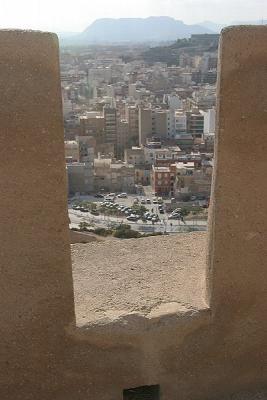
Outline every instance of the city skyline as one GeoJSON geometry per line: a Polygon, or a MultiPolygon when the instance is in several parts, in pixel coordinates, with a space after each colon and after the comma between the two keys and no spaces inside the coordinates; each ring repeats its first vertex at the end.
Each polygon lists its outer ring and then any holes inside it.
{"type": "Polygon", "coordinates": [[[187,24],[196,24],[207,20],[217,23],[228,24],[234,21],[240,21],[253,20],[258,21],[267,18],[267,13],[265,0],[136,0],[135,2],[115,0],[112,1],[104,0],[100,3],[94,0],[76,0],[74,5],[64,0],[58,0],[55,3],[50,0],[24,0],[23,2],[18,0],[3,0],[1,9],[0,28],[39,29],[60,32],[68,31],[71,32],[80,32],[87,28],[91,23],[100,18],[115,18],[161,16],[169,16],[179,20],[183,20],[187,24]]]}

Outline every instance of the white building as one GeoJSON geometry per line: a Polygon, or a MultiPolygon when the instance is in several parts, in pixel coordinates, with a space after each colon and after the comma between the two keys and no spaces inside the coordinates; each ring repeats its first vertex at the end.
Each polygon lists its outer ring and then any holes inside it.
{"type": "Polygon", "coordinates": [[[115,90],[114,86],[110,85],[107,85],[106,90],[107,97],[112,98],[116,97],[115,96],[115,90]]]}
{"type": "Polygon", "coordinates": [[[131,97],[135,99],[137,95],[136,84],[129,84],[129,97],[131,97]]]}
{"type": "Polygon", "coordinates": [[[204,134],[214,134],[215,132],[215,123],[216,111],[214,108],[206,111],[202,111],[202,113],[204,116],[204,134]]]}
{"type": "Polygon", "coordinates": [[[179,76],[181,76],[181,80],[183,84],[188,85],[190,85],[192,82],[192,73],[190,72],[184,72],[179,76]]]}
{"type": "Polygon", "coordinates": [[[68,97],[67,90],[66,92],[65,88],[62,88],[62,100],[63,112],[63,116],[66,117],[71,113],[72,113],[73,109],[73,105],[72,100],[71,101],[68,97]]]}
{"type": "Polygon", "coordinates": [[[167,104],[168,105],[170,110],[175,110],[182,109],[183,107],[183,102],[180,98],[180,97],[174,94],[170,94],[172,95],[164,95],[163,103],[167,104]]]}

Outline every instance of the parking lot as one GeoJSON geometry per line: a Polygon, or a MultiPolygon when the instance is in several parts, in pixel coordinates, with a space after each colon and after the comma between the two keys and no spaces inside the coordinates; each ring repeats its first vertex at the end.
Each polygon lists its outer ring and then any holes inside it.
{"type": "Polygon", "coordinates": [[[77,228],[81,222],[86,222],[95,226],[103,227],[107,227],[113,224],[118,224],[125,223],[130,224],[132,228],[141,232],[176,232],[192,230],[206,230],[207,221],[195,220],[186,221],[181,214],[181,209],[177,209],[175,213],[166,213],[166,201],[156,197],[151,193],[147,193],[141,196],[133,195],[126,195],[122,196],[113,194],[105,195],[105,197],[85,196],[79,197],[79,200],[73,198],[69,203],[69,215],[71,223],[71,227],[77,228]],[[75,209],[75,204],[83,202],[96,204],[96,211],[75,209]]]}

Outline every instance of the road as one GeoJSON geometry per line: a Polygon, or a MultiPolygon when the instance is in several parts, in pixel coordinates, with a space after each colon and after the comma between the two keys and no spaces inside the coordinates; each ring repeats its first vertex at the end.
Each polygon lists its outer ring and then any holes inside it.
{"type": "MultiPolygon", "coordinates": [[[[80,222],[87,222],[88,224],[92,224],[92,226],[107,228],[115,224],[125,223],[130,224],[132,228],[141,232],[164,232],[171,233],[188,231],[193,230],[207,230],[207,221],[187,221],[184,223],[178,220],[168,220],[167,214],[159,214],[161,221],[153,224],[150,220],[146,223],[134,222],[127,221],[126,217],[102,216],[104,215],[94,216],[89,213],[84,213],[80,211],[69,208],[69,215],[71,223],[70,226],[78,229],[80,222]]],[[[153,211],[157,213],[155,209],[155,205],[151,205],[150,208],[155,210],[153,211]]]]}
{"type": "MultiPolygon", "coordinates": [[[[141,232],[165,232],[169,233],[182,232],[194,230],[207,230],[207,221],[203,220],[188,220],[184,223],[179,220],[169,220],[166,211],[163,215],[159,213],[158,204],[153,204],[153,195],[151,187],[144,187],[145,191],[145,194],[141,196],[135,194],[131,195],[124,199],[116,197],[115,202],[129,207],[132,206],[135,199],[150,199],[151,204],[144,204],[148,211],[159,215],[160,221],[154,224],[150,221],[140,223],[139,221],[135,222],[130,222],[124,217],[106,216],[102,215],[98,216],[94,216],[89,213],[85,213],[71,208],[71,204],[69,204],[69,215],[71,223],[70,226],[75,228],[79,227],[80,222],[86,222],[95,227],[100,227],[107,228],[115,224],[125,223],[130,224],[132,228],[141,232]]],[[[91,201],[97,203],[103,202],[103,199],[99,199],[92,196],[81,196],[79,200],[91,201]]]]}

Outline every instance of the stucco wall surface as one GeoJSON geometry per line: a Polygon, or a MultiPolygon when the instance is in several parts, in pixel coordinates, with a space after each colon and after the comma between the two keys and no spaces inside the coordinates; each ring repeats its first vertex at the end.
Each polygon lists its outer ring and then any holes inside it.
{"type": "Polygon", "coordinates": [[[56,35],[46,33],[17,31],[0,31],[0,121],[0,180],[1,184],[0,207],[1,217],[0,240],[1,245],[0,266],[1,275],[0,284],[0,399],[36,399],[38,391],[43,387],[56,386],[61,380],[62,368],[58,366],[64,361],[65,341],[65,327],[74,322],[73,291],[68,227],[62,112],[58,52],[58,43],[56,35]]]}
{"type": "MultiPolygon", "coordinates": [[[[4,229],[0,230],[1,250],[0,398],[4,400],[86,400],[122,400],[123,389],[146,385],[160,384],[161,400],[209,400],[263,398],[267,382],[267,349],[266,230],[266,187],[262,185],[267,171],[265,134],[267,122],[266,103],[267,27],[230,27],[222,32],[220,48],[215,176],[206,274],[208,285],[206,296],[209,306],[190,308],[190,304],[198,304],[196,287],[203,294],[202,278],[204,261],[194,264],[192,255],[201,260],[203,236],[144,239],[117,244],[91,243],[92,257],[82,248],[74,246],[74,260],[81,259],[76,265],[77,325],[73,324],[74,312],[67,217],[63,135],[59,80],[57,43],[53,35],[33,32],[0,32],[0,86],[1,92],[0,107],[2,151],[0,174],[2,189],[0,204],[4,229]],[[125,310],[124,300],[128,301],[126,312],[135,310],[133,289],[119,271],[127,272],[122,262],[124,256],[131,259],[129,277],[139,283],[136,302],[139,314],[115,319],[116,323],[107,323],[107,319],[92,322],[92,312],[106,313],[99,308],[108,306],[117,311],[125,310]],[[104,282],[118,293],[117,298],[105,292],[102,304],[95,283],[98,271],[108,266],[108,259],[113,268],[106,273],[118,280],[118,284],[108,282],[108,275],[98,285],[104,293],[104,282]],[[152,281],[155,289],[169,301],[181,297],[180,309],[161,307],[153,318],[147,318],[157,299],[149,286],[152,281]],[[157,282],[164,274],[163,263],[172,259],[176,262],[169,282],[163,287],[157,282]],[[148,268],[147,277],[138,278],[141,263],[148,268]],[[189,274],[191,281],[186,283],[186,260],[190,261],[189,274]],[[185,248],[193,237],[196,251],[185,248]],[[195,271],[202,273],[200,281],[191,273],[195,271]],[[251,168],[243,168],[250,158],[253,162],[251,168]],[[151,270],[154,279],[149,279],[150,263],[155,264],[151,270]],[[153,252],[147,249],[148,243],[155,244],[153,252]],[[128,290],[125,296],[120,285],[128,290]],[[145,301],[147,288],[148,307],[145,301]]],[[[203,297],[199,304],[206,304],[203,297]]]]}

